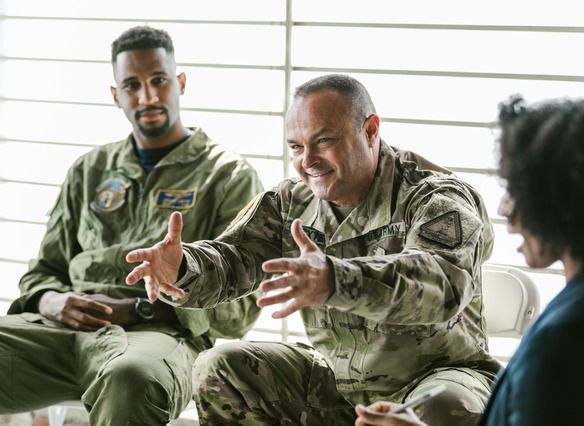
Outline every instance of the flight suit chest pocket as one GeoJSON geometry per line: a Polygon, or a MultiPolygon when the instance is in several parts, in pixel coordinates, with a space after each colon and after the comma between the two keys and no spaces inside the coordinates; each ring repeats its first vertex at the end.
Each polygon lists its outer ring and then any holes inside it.
{"type": "Polygon", "coordinates": [[[124,212],[96,212],[89,209],[84,209],[80,217],[79,228],[77,234],[77,238],[83,250],[84,251],[98,249],[115,244],[119,238],[121,233],[120,225],[127,222],[123,220],[124,212]]]}

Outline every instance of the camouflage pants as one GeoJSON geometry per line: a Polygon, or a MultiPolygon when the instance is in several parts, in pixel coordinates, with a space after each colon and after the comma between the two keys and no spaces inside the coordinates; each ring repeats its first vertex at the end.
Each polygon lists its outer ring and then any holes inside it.
{"type": "MultiPolygon", "coordinates": [[[[193,374],[193,390],[201,425],[353,425],[355,418],[353,404],[345,399],[336,389],[334,374],[319,353],[306,345],[265,342],[236,342],[219,346],[201,353],[195,362],[193,374]]],[[[474,425],[485,406],[489,393],[491,381],[481,374],[469,369],[437,369],[422,377],[406,391],[405,397],[399,399],[407,400],[428,388],[440,384],[445,384],[447,388],[441,395],[418,407],[417,411],[424,421],[433,426],[474,425]]],[[[396,400],[389,395],[364,393],[346,395],[351,401],[368,404],[378,399],[396,400]]]]}

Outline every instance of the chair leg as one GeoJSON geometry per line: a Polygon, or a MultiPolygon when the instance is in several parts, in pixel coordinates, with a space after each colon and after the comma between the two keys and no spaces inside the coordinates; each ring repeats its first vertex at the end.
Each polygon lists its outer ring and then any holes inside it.
{"type": "Polygon", "coordinates": [[[63,426],[67,411],[67,406],[55,405],[48,408],[48,417],[50,426],[63,426]]]}

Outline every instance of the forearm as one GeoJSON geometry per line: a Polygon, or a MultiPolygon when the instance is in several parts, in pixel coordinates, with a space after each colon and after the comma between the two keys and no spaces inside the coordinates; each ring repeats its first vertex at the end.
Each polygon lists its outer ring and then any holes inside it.
{"type": "Polygon", "coordinates": [[[64,293],[72,290],[70,283],[64,279],[56,275],[52,275],[45,271],[39,270],[41,268],[34,267],[22,277],[19,284],[21,291],[20,297],[14,301],[7,313],[38,312],[38,303],[42,296],[47,292],[52,291],[60,293],[64,293]]]}
{"type": "Polygon", "coordinates": [[[195,308],[211,308],[221,303],[232,301],[255,291],[265,275],[261,269],[261,264],[265,260],[236,246],[215,241],[205,241],[192,244],[184,244],[184,262],[186,266],[186,272],[176,285],[186,291],[186,297],[179,301],[175,301],[175,306],[195,308]]]}
{"type": "Polygon", "coordinates": [[[437,255],[425,252],[413,251],[376,258],[361,258],[347,259],[329,258],[334,268],[334,289],[333,294],[326,304],[340,310],[352,313],[374,321],[396,324],[427,324],[447,321],[460,313],[473,298],[475,287],[472,275],[466,269],[458,267],[437,255]]]}

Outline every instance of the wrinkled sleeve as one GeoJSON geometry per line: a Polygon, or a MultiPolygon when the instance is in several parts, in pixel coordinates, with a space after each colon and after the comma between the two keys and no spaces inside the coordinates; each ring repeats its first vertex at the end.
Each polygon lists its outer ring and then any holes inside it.
{"type": "Polygon", "coordinates": [[[176,304],[184,307],[209,308],[228,301],[232,301],[255,291],[265,275],[261,268],[263,261],[281,256],[282,250],[281,238],[283,225],[277,193],[273,192],[266,192],[259,195],[222,235],[212,241],[203,241],[183,245],[187,268],[187,272],[176,285],[186,290],[187,295],[176,304]]]}
{"type": "MultiPolygon", "coordinates": [[[[211,336],[225,338],[242,338],[252,327],[260,313],[260,308],[255,304],[259,296],[258,291],[228,303],[219,304],[212,309],[206,310],[209,321],[211,336]]],[[[244,163],[233,173],[225,186],[225,195],[219,207],[211,238],[215,238],[223,232],[241,209],[264,189],[254,169],[244,163]]]]}
{"type": "Polygon", "coordinates": [[[42,240],[37,258],[30,261],[28,270],[21,279],[19,285],[21,292],[21,296],[13,302],[8,311],[9,314],[25,312],[38,312],[38,299],[45,292],[51,290],[59,292],[66,292],[72,290],[68,272],[68,266],[70,261],[80,250],[76,235],[77,219],[73,213],[78,211],[75,201],[73,185],[80,180],[75,178],[75,169],[71,169],[62,187],[55,205],[51,211],[47,226],[46,232],[42,240]]]}
{"type": "Polygon", "coordinates": [[[460,313],[472,301],[480,279],[480,265],[489,256],[492,246],[492,229],[483,205],[477,205],[477,199],[462,185],[448,185],[440,189],[426,187],[413,197],[406,210],[406,236],[404,248],[400,253],[378,256],[343,259],[328,256],[334,270],[334,292],[326,304],[342,311],[350,312],[375,321],[397,324],[428,324],[447,321],[460,313]]]}

